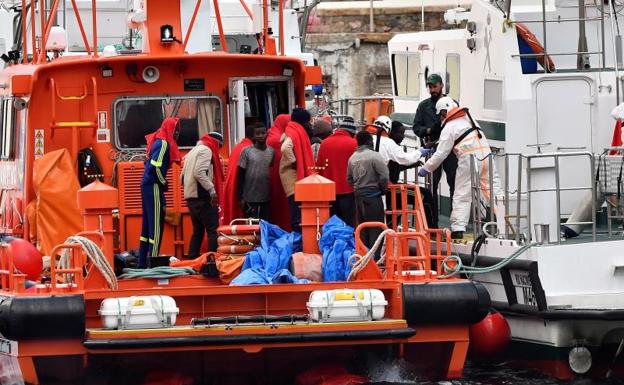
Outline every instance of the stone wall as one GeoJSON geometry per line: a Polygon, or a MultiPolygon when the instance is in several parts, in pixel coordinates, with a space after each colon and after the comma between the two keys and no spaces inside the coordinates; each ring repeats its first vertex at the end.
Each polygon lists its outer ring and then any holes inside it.
{"type": "MultiPolygon", "coordinates": [[[[378,5],[374,7],[374,33],[369,33],[369,8],[364,7],[342,8],[321,8],[312,16],[306,40],[305,52],[313,52],[327,81],[326,88],[332,100],[350,97],[371,95],[377,92],[390,91],[390,69],[387,43],[396,33],[421,31],[421,8],[410,6],[383,8],[378,5]]],[[[444,11],[452,7],[443,0],[439,0],[435,4],[425,7],[425,30],[435,30],[452,27],[444,23],[444,11]]]]}

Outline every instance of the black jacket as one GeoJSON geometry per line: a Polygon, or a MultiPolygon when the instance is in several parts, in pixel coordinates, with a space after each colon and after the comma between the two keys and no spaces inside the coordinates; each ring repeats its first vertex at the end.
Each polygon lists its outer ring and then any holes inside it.
{"type": "Polygon", "coordinates": [[[418,105],[413,124],[413,130],[416,135],[421,138],[423,146],[427,141],[435,141],[439,139],[441,131],[441,122],[439,117],[436,113],[435,105],[437,98],[435,102],[430,98],[427,98],[418,105]],[[427,135],[427,128],[432,128],[431,134],[427,135]]]}

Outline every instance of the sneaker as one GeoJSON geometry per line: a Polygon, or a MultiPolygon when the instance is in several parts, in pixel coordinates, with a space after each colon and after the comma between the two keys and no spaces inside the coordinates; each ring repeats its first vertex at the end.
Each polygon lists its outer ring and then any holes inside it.
{"type": "Polygon", "coordinates": [[[451,239],[463,239],[463,236],[464,232],[462,231],[454,231],[452,232],[451,233],[451,239]]]}

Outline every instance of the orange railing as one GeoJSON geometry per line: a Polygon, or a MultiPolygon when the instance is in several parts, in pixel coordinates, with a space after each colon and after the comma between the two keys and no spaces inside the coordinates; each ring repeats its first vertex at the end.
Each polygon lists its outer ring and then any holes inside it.
{"type": "Polygon", "coordinates": [[[2,291],[15,292],[23,292],[25,289],[26,274],[16,273],[14,261],[14,257],[9,244],[7,243],[0,243],[0,287],[2,291]]]}
{"type": "Polygon", "coordinates": [[[369,250],[362,242],[360,235],[363,230],[373,228],[380,228],[385,234],[385,260],[379,265],[372,266],[373,262],[360,274],[356,275],[355,279],[371,279],[377,276],[404,281],[427,280],[443,275],[442,261],[450,255],[451,249],[450,231],[446,229],[430,229],[427,223],[421,196],[419,186],[414,184],[397,184],[389,186],[391,209],[385,212],[390,218],[390,227],[380,222],[366,222],[359,225],[355,232],[356,254],[364,256],[369,250]],[[384,269],[386,274],[381,274],[384,269]]]}

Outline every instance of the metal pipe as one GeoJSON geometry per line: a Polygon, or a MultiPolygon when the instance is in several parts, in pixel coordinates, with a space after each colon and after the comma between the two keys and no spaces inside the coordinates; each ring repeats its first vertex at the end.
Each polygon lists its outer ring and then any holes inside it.
{"type": "Polygon", "coordinates": [[[92,19],[93,27],[92,25],[93,41],[93,56],[97,58],[98,54],[97,31],[97,15],[96,0],[92,0],[92,19]]]}
{"type": "Polygon", "coordinates": [[[547,40],[546,19],[546,8],[545,3],[546,5],[546,0],[542,0],[542,20],[543,38],[543,42],[544,54],[548,56],[547,45],[547,40]]]}
{"type": "MultiPolygon", "coordinates": [[[[254,19],[254,16],[252,12],[247,5],[244,0],[239,0],[240,3],[244,10],[253,22],[254,19]]],[[[292,0],[291,3],[292,5],[292,0]]]]}
{"type": "Polygon", "coordinates": [[[616,80],[616,105],[620,103],[620,81],[619,70],[617,60],[617,51],[615,39],[616,28],[614,24],[613,7],[613,0],[608,0],[610,18],[611,30],[611,39],[613,47],[613,51],[614,69],[616,80]]]}
{"type": "Polygon", "coordinates": [[[72,4],[72,6],[83,40],[88,55],[91,55],[91,51],[86,34],[82,21],[81,17],[79,13],[78,8],[76,4],[76,0],[71,0],[72,4]]]}
{"type": "Polygon", "coordinates": [[[373,4],[373,0],[370,0],[369,5],[369,32],[374,32],[374,15],[373,4]]]}
{"type": "Polygon", "coordinates": [[[283,2],[286,0],[278,0],[279,2],[278,12],[279,28],[279,37],[280,51],[280,55],[283,56],[285,55],[284,36],[284,20],[283,13],[284,11],[283,6],[283,2]]]}
{"type": "Polygon", "coordinates": [[[602,66],[603,71],[606,67],[605,37],[605,33],[604,12],[601,12],[600,25],[601,23],[601,36],[602,66]]]}
{"type": "Polygon", "coordinates": [[[53,14],[56,12],[58,5],[58,1],[60,0],[54,0],[54,2],[50,11],[50,15],[45,26],[45,32],[42,32],[42,49],[44,53],[44,57],[47,57],[46,49],[45,45],[46,47],[47,38],[50,32],[54,18],[53,14]]]}
{"type": "Polygon", "coordinates": [[[28,51],[27,36],[27,32],[26,25],[27,21],[26,0],[21,0],[21,22],[23,53],[22,63],[27,64],[28,62],[28,51]]]}
{"type": "Polygon", "coordinates": [[[595,159],[593,155],[590,156],[591,172],[591,177],[592,199],[592,241],[596,243],[596,191],[595,168],[595,159]]]}
{"type": "Polygon", "coordinates": [[[525,54],[516,54],[510,55],[513,57],[529,57],[534,58],[544,56],[567,56],[583,54],[584,55],[593,55],[602,54],[602,52],[598,51],[592,51],[588,52],[580,52],[558,53],[551,53],[547,54],[543,53],[525,54]]]}
{"type": "MultiPolygon", "coordinates": [[[[561,220],[561,213],[560,190],[560,180],[559,159],[559,155],[554,155],[555,167],[555,186],[556,192],[555,190],[556,200],[556,212],[557,214],[556,219],[556,223],[559,224],[561,220]]],[[[556,232],[557,234],[557,243],[560,244],[561,242],[561,234],[558,228],[556,232]]]]}
{"type": "Polygon", "coordinates": [[[508,208],[509,202],[509,157],[505,154],[505,186],[504,191],[505,197],[504,195],[505,202],[504,207],[505,211],[504,215],[505,223],[505,238],[508,239],[509,233],[509,226],[508,222],[509,214],[509,206],[508,208]]]}
{"type": "Polygon", "coordinates": [[[193,29],[196,17],[201,4],[201,0],[196,0],[196,3],[192,17],[183,43],[182,49],[183,53],[186,49],[187,44],[189,40],[192,30],[193,29]]]}
{"type": "Polygon", "coordinates": [[[33,57],[31,62],[33,63],[37,63],[38,59],[38,55],[36,45],[36,28],[35,7],[34,0],[31,0],[30,4],[30,8],[31,30],[31,41],[32,45],[33,57]]]}
{"type": "MultiPolygon", "coordinates": [[[[268,1],[266,0],[262,0],[262,6],[263,12],[262,10],[263,24],[263,53],[267,53],[266,52],[268,37],[268,1]]],[[[215,6],[217,0],[213,0],[215,2],[215,6]]],[[[216,7],[215,10],[216,12],[216,7]]]]}
{"type": "Polygon", "coordinates": [[[586,9],[585,11],[584,2],[585,0],[579,0],[579,6],[578,10],[579,16],[579,32],[577,48],[579,52],[577,56],[577,70],[584,70],[589,69],[590,65],[589,58],[586,54],[580,53],[588,50],[587,45],[587,41],[585,25],[586,9]]]}
{"type": "Polygon", "coordinates": [[[488,157],[489,168],[488,171],[489,193],[489,200],[490,216],[489,220],[490,222],[494,221],[494,200],[493,179],[493,175],[494,177],[493,170],[494,165],[493,162],[493,154],[491,153],[488,157]]]}
{"type": "Polygon", "coordinates": [[[521,201],[522,193],[521,195],[522,165],[522,161],[523,157],[520,153],[518,156],[518,168],[517,187],[517,191],[516,214],[516,242],[520,242],[520,233],[521,205],[521,201]]]}
{"type": "MultiPolygon", "coordinates": [[[[560,18],[552,20],[514,20],[510,22],[513,23],[521,23],[525,24],[534,23],[543,23],[541,22],[552,23],[572,22],[581,21],[597,21],[601,19],[602,18],[596,17],[580,17],[576,18],[560,18]]],[[[559,6],[556,8],[560,8],[559,6]]]]}
{"type": "Polygon", "coordinates": [[[527,175],[527,216],[529,236],[529,239],[533,239],[532,235],[531,212],[531,156],[527,157],[527,171],[526,169],[527,175]]]}
{"type": "Polygon", "coordinates": [[[41,63],[45,63],[45,62],[47,58],[47,54],[45,50],[43,39],[43,34],[46,23],[45,20],[45,0],[38,0],[39,4],[40,18],[40,34],[41,32],[40,39],[40,43],[39,52],[40,50],[39,61],[41,63]]]}
{"type": "MultiPolygon", "coordinates": [[[[222,23],[219,6],[218,4],[218,0],[213,0],[215,11],[215,15],[217,22],[218,27],[221,46],[223,52],[228,52],[227,43],[226,41],[222,23]]],[[[265,16],[265,20],[268,26],[268,19],[266,19],[266,9],[264,9],[263,13],[265,16]]],[[[266,3],[267,0],[263,0],[263,3],[266,3]]],[[[265,45],[266,43],[266,35],[265,37],[265,45]]],[[[266,51],[266,44],[265,47],[266,51]]]]}
{"type": "Polygon", "coordinates": [[[421,31],[425,31],[425,19],[424,4],[424,0],[421,0],[421,31]]]}

